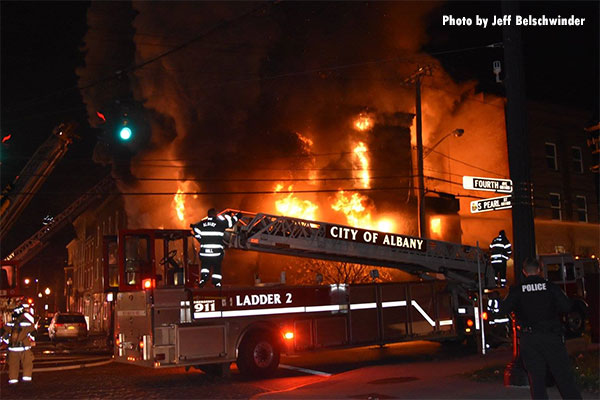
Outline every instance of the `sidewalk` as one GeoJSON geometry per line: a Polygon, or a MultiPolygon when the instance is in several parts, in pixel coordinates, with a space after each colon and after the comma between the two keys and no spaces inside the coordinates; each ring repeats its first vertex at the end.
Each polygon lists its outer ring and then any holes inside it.
{"type": "MultiPolygon", "coordinates": [[[[477,382],[468,378],[468,373],[483,368],[505,364],[511,360],[511,349],[499,349],[484,357],[477,355],[456,360],[375,366],[363,368],[332,376],[320,378],[318,382],[289,390],[263,393],[253,397],[263,399],[429,399],[530,399],[529,387],[504,387],[500,376],[497,382],[477,382]]],[[[583,339],[576,339],[568,342],[569,353],[574,353],[586,350],[598,351],[598,344],[589,344],[583,339]]],[[[555,386],[548,389],[550,399],[560,399],[561,397],[555,386]]],[[[595,399],[597,395],[582,393],[584,399],[595,399]]],[[[503,374],[503,367],[499,373],[503,374]]]]}

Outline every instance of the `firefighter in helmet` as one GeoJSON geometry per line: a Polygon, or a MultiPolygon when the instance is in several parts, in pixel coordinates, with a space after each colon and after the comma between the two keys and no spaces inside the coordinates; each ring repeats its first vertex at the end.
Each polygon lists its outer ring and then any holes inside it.
{"type": "Polygon", "coordinates": [[[32,377],[33,363],[34,357],[31,349],[35,344],[35,339],[33,335],[36,329],[33,316],[25,310],[23,304],[19,302],[13,310],[12,320],[6,323],[2,340],[8,344],[8,354],[9,384],[14,384],[18,383],[19,371],[21,364],[23,369],[22,382],[32,382],[32,377]]]}
{"type": "Polygon", "coordinates": [[[212,269],[212,284],[216,287],[221,287],[222,276],[221,273],[221,265],[224,254],[224,247],[223,242],[225,229],[232,228],[237,221],[242,217],[241,213],[234,214],[230,213],[225,213],[218,215],[215,208],[212,208],[207,211],[207,216],[195,224],[189,225],[193,230],[195,238],[200,242],[200,249],[199,254],[201,262],[201,276],[198,285],[202,288],[207,282],[212,269]]]}
{"type": "Polygon", "coordinates": [[[507,262],[512,252],[512,246],[507,238],[504,230],[500,230],[498,236],[493,239],[490,245],[490,250],[491,256],[490,256],[492,267],[494,268],[496,284],[497,286],[506,287],[506,268],[507,262]]]}

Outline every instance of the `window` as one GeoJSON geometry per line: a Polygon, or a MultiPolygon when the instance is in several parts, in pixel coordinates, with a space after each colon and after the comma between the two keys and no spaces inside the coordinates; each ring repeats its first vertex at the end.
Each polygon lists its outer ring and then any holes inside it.
{"type": "Polygon", "coordinates": [[[557,220],[562,220],[561,203],[560,194],[554,193],[550,193],[549,198],[550,196],[550,201],[552,213],[552,219],[557,220]]]}
{"type": "Polygon", "coordinates": [[[587,209],[587,205],[585,196],[576,196],[575,200],[577,219],[577,221],[582,222],[588,222],[587,209]]]}
{"type": "Polygon", "coordinates": [[[545,145],[545,149],[546,159],[548,167],[549,168],[553,170],[558,170],[557,158],[556,151],[556,145],[553,143],[546,142],[545,145]]]}
{"type": "Polygon", "coordinates": [[[553,282],[560,281],[558,282],[563,281],[562,276],[562,271],[561,264],[546,264],[547,272],[547,279],[550,281],[555,281],[553,282]]]}
{"type": "Polygon", "coordinates": [[[583,173],[583,167],[582,152],[580,147],[575,147],[575,146],[571,148],[572,156],[572,167],[574,172],[579,173],[583,173]]]}

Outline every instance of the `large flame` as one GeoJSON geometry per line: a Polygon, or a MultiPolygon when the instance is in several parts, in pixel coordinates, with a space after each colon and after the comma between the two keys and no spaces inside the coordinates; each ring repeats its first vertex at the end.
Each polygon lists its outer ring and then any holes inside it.
{"type": "Polygon", "coordinates": [[[359,193],[355,192],[350,195],[341,190],[336,195],[335,202],[330,206],[333,210],[341,212],[346,216],[347,223],[352,226],[364,229],[372,229],[384,232],[390,232],[394,231],[396,225],[393,219],[389,218],[382,218],[377,221],[373,220],[371,213],[374,209],[369,204],[369,199],[359,193]]]}
{"type": "MultiPolygon", "coordinates": [[[[308,200],[302,200],[295,196],[294,193],[289,193],[287,196],[275,201],[276,210],[281,215],[293,217],[310,220],[315,220],[318,207],[317,205],[308,200]]],[[[281,191],[285,187],[281,184],[277,184],[274,191],[276,193],[281,191]]],[[[293,189],[293,185],[290,185],[287,190],[291,192],[293,189]]]]}
{"type": "Polygon", "coordinates": [[[369,166],[369,160],[366,154],[368,151],[367,147],[364,142],[359,142],[353,150],[354,155],[359,164],[360,168],[359,176],[361,180],[363,188],[369,188],[370,181],[369,166]]]}
{"type": "Polygon", "coordinates": [[[181,186],[179,186],[177,192],[173,197],[174,208],[176,212],[178,220],[182,222],[184,222],[185,218],[185,201],[184,190],[182,190],[181,186]]]}

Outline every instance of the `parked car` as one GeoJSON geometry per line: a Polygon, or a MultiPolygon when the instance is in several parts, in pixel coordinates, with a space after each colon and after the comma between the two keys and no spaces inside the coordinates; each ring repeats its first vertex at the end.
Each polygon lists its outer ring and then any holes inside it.
{"type": "Polygon", "coordinates": [[[87,324],[83,314],[77,313],[65,313],[59,312],[54,315],[48,329],[50,340],[54,341],[64,339],[82,339],[88,336],[87,324]]]}

